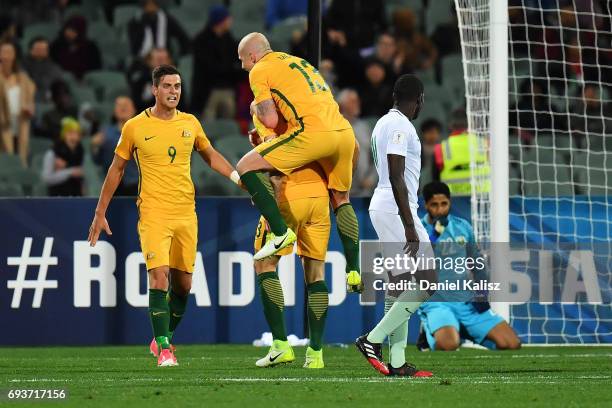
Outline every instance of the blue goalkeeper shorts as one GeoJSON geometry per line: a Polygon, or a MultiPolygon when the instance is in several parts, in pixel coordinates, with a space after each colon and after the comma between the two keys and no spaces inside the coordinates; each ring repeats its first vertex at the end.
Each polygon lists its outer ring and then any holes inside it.
{"type": "Polygon", "coordinates": [[[467,302],[425,302],[418,310],[427,338],[431,350],[435,350],[435,339],[433,335],[438,329],[447,326],[451,326],[461,333],[460,328],[462,326],[475,343],[480,344],[485,340],[487,335],[495,326],[504,321],[502,317],[496,314],[490,309],[483,313],[478,313],[471,303],[467,302]]]}

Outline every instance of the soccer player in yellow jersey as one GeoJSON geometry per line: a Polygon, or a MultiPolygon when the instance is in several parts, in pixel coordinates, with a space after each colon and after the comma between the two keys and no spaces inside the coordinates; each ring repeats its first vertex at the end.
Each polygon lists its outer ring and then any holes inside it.
{"type": "Polygon", "coordinates": [[[339,112],[339,108],[322,76],[305,60],[280,52],[273,52],[266,37],[259,33],[250,33],[243,38],[238,47],[238,55],[244,69],[249,72],[249,80],[255,98],[254,109],[259,120],[267,129],[275,129],[279,121],[279,112],[288,123],[288,129],[284,134],[258,146],[242,158],[237,165],[241,180],[251,195],[254,203],[268,222],[274,236],[255,255],[256,260],[265,258],[296,241],[296,235],[286,224],[270,191],[270,181],[264,172],[277,171],[288,174],[309,163],[317,162],[324,171],[328,184],[331,201],[337,217],[338,230],[347,260],[347,282],[354,288],[360,287],[358,221],[349,200],[349,194],[352,178],[352,161],[356,144],[354,133],[349,123],[339,112]]]}
{"type": "Polygon", "coordinates": [[[191,156],[194,148],[212,169],[238,183],[238,174],[223,156],[214,149],[205,134],[200,123],[193,115],[176,110],[181,94],[181,76],[174,66],[162,65],[154,69],[152,75],[152,92],[155,98],[155,105],[126,122],[116,149],[114,159],[107,173],[89,232],[88,242],[94,247],[102,230],[112,236],[105,214],[110,201],[122,177],[127,162],[134,158],[139,170],[139,183],[137,203],[139,217],[138,230],[142,250],[148,271],[149,287],[149,313],[154,335],[150,348],[158,357],[158,366],[178,365],[170,343],[173,334],[184,313],[191,286],[197,247],[197,219],[195,211],[195,192],[190,173],[191,156]]]}
{"type": "MultiPolygon", "coordinates": [[[[282,215],[297,234],[297,254],[301,257],[308,294],[307,307],[310,344],[306,351],[304,368],[324,368],[322,340],[328,306],[328,289],[324,279],[325,263],[331,225],[329,216],[329,198],[325,176],[320,166],[316,163],[311,163],[285,176],[279,175],[271,178],[282,215]]],[[[295,355],[287,340],[284,321],[284,296],[276,269],[281,256],[293,254],[293,245],[282,249],[274,255],[255,261],[255,270],[265,317],[273,336],[273,343],[266,356],[256,362],[257,367],[266,367],[294,361],[295,355]]],[[[255,251],[259,251],[272,236],[267,222],[262,215],[257,227],[254,245],[255,251]]],[[[264,128],[254,116],[257,132],[251,132],[250,137],[254,146],[260,144],[263,139],[276,137],[272,130],[264,128]]]]}

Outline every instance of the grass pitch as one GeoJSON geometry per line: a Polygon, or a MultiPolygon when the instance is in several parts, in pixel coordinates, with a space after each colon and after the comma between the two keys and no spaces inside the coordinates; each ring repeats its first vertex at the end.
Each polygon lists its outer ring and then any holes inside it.
{"type": "Polygon", "coordinates": [[[136,347],[5,348],[0,355],[0,404],[9,406],[136,407],[306,407],[315,406],[319,408],[344,406],[377,408],[402,406],[413,407],[514,407],[527,406],[556,407],[612,407],[612,347],[587,347],[525,348],[516,352],[500,352],[469,350],[443,353],[420,353],[411,345],[408,349],[408,358],[420,368],[434,371],[434,378],[385,378],[371,368],[352,345],[347,348],[327,347],[324,351],[326,368],[322,370],[308,370],[301,367],[305,349],[295,348],[297,360],[293,364],[264,369],[255,367],[254,361],[265,354],[266,349],[247,346],[221,345],[178,345],[179,367],[157,368],[155,359],[148,354],[148,346],[136,347]],[[6,400],[6,390],[11,389],[61,389],[68,389],[69,399],[59,402],[10,402],[6,400]]]}

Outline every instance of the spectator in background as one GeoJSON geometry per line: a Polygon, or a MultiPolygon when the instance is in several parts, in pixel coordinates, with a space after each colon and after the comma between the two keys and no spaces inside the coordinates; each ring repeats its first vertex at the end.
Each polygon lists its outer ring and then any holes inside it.
{"type": "Polygon", "coordinates": [[[17,25],[13,18],[7,15],[0,15],[0,43],[9,42],[13,42],[11,43],[17,44],[17,25]]]}
{"type": "MultiPolygon", "coordinates": [[[[129,21],[127,29],[129,42],[132,55],[141,57],[145,57],[153,48],[161,48],[170,49],[170,40],[175,39],[180,48],[180,55],[185,54],[188,50],[190,42],[189,38],[178,22],[161,8],[158,0],[141,0],[142,12],[139,16],[133,18],[129,21]]],[[[173,50],[176,54],[179,50],[173,50]]]]}
{"type": "MultiPolygon", "coordinates": [[[[131,98],[127,96],[120,96],[115,99],[115,103],[113,117],[113,123],[107,126],[101,131],[97,133],[92,137],[91,144],[94,162],[102,167],[105,174],[112,163],[114,156],[114,152],[120,138],[122,129],[125,123],[135,115],[135,109],[134,104],[131,98]]],[[[116,191],[115,195],[122,196],[134,196],[138,194],[138,183],[139,179],[137,167],[133,160],[130,160],[127,165],[122,179],[116,191]]]]}
{"type": "Polygon", "coordinates": [[[518,130],[518,135],[524,144],[531,144],[535,136],[536,130],[542,132],[564,131],[568,129],[568,119],[567,115],[561,114],[555,106],[551,103],[547,84],[544,80],[532,79],[527,79],[520,85],[520,98],[514,107],[510,107],[509,118],[510,127],[518,130]]]}
{"type": "Polygon", "coordinates": [[[377,173],[372,160],[371,152],[371,132],[372,130],[367,122],[359,118],[361,111],[361,102],[359,96],[355,90],[351,89],[344,89],[338,93],[337,100],[341,112],[345,118],[349,121],[352,127],[359,145],[359,155],[357,167],[353,175],[353,180],[351,190],[351,195],[356,196],[371,196],[376,185],[377,181],[377,173]]]}
{"type": "Polygon", "coordinates": [[[100,52],[97,46],[94,42],[87,38],[87,22],[84,17],[78,16],[73,16],[66,21],[59,35],[51,44],[50,53],[53,60],[64,70],[72,73],[78,79],[82,79],[85,73],[102,67],[100,52]]]}
{"type": "MultiPolygon", "coordinates": [[[[171,66],[173,62],[167,49],[163,48],[153,48],[147,55],[144,60],[139,58],[134,61],[127,74],[131,95],[137,111],[141,111],[149,107],[154,105],[154,97],[152,94],[152,72],[155,67],[166,64],[171,66]]],[[[181,103],[179,103],[179,108],[184,111],[182,99],[181,97],[181,103]]],[[[186,93],[183,89],[183,95],[186,93]]]]}
{"type": "Polygon", "coordinates": [[[605,137],[609,137],[612,133],[612,106],[610,102],[602,103],[601,88],[593,84],[586,84],[579,92],[577,96],[576,101],[569,111],[573,112],[570,123],[573,137],[581,148],[587,148],[594,151],[592,145],[605,146],[602,142],[605,137]],[[597,139],[601,139],[601,143],[594,143],[597,139]],[[598,118],[594,119],[589,120],[589,118],[598,118]]]}
{"type": "Polygon", "coordinates": [[[460,53],[461,51],[460,35],[458,27],[458,20],[455,6],[453,2],[450,1],[451,21],[438,25],[435,29],[431,37],[431,39],[438,52],[438,57],[441,58],[448,55],[460,53]]]}
{"type": "Polygon", "coordinates": [[[81,142],[81,131],[80,126],[77,120],[71,117],[67,117],[62,120],[60,137],[51,149],[46,152],[44,156],[41,177],[48,187],[48,194],[51,196],[83,196],[83,169],[84,151],[81,142]]]}
{"type": "Polygon", "coordinates": [[[49,57],[49,43],[47,39],[43,37],[36,37],[29,43],[29,53],[24,59],[22,64],[24,68],[36,85],[36,90],[35,101],[38,103],[51,101],[51,85],[54,81],[62,79],[62,69],[49,57]]]}
{"type": "Polygon", "coordinates": [[[306,16],[308,12],[308,0],[267,0],[265,20],[265,26],[266,30],[270,30],[274,25],[286,19],[293,17],[306,16]]]}
{"type": "MultiPolygon", "coordinates": [[[[468,122],[465,109],[461,108],[452,112],[449,126],[451,131],[448,138],[435,146],[434,153],[435,162],[439,173],[439,180],[447,184],[451,192],[455,195],[470,195],[472,190],[471,177],[472,177],[471,162],[475,162],[475,175],[489,181],[490,168],[487,142],[484,138],[468,133],[468,122]]],[[[491,184],[487,181],[477,187],[480,192],[488,192],[491,184]]]]}
{"type": "Polygon", "coordinates": [[[379,60],[385,64],[388,81],[394,83],[396,78],[405,73],[410,73],[411,67],[405,62],[405,54],[399,52],[395,37],[389,33],[383,33],[378,37],[374,51],[374,56],[379,60]]]}
{"type": "Polygon", "coordinates": [[[326,24],[328,28],[328,35],[344,37],[348,47],[358,50],[372,46],[378,33],[385,31],[387,27],[385,6],[383,0],[334,0],[328,8],[326,18],[326,24]]]}
{"type": "Polygon", "coordinates": [[[333,95],[336,95],[337,91],[337,75],[335,71],[335,66],[332,60],[328,59],[322,59],[320,63],[318,68],[319,72],[324,79],[329,88],[333,95]]]}
{"type": "Polygon", "coordinates": [[[74,102],[68,86],[63,80],[58,80],[51,84],[51,97],[54,105],[52,109],[42,114],[41,124],[37,124],[35,134],[42,136],[55,141],[59,137],[61,130],[61,123],[63,118],[68,117],[78,117],[78,109],[74,102]]]}
{"type": "Polygon", "coordinates": [[[436,119],[426,119],[421,126],[420,131],[422,146],[421,159],[422,163],[421,167],[430,174],[433,180],[439,181],[439,170],[435,163],[435,152],[436,146],[441,142],[442,126],[436,119]]]}
{"type": "Polygon", "coordinates": [[[362,102],[362,114],[365,116],[372,116],[379,117],[384,115],[392,106],[392,85],[387,81],[385,68],[383,63],[376,59],[371,59],[366,62],[365,71],[366,80],[359,92],[362,102]]]}
{"type": "Polygon", "coordinates": [[[2,125],[2,139],[5,151],[11,154],[15,152],[15,137],[17,140],[17,148],[22,164],[27,167],[31,121],[35,107],[34,98],[36,86],[24,70],[20,68],[17,59],[15,46],[11,42],[0,43],[0,93],[4,96],[0,100],[0,109],[3,113],[4,121],[2,125]]]}
{"type": "Polygon", "coordinates": [[[238,44],[230,31],[232,24],[232,19],[227,8],[221,5],[210,7],[207,25],[195,38],[193,44],[194,54],[193,65],[194,63],[192,91],[193,93],[191,110],[198,116],[203,115],[205,120],[213,120],[217,118],[234,118],[236,114],[236,101],[235,88],[238,81],[245,77],[235,52],[238,44]]]}
{"type": "Polygon", "coordinates": [[[404,72],[411,72],[415,70],[427,70],[433,67],[437,59],[437,51],[431,40],[424,35],[418,32],[416,28],[416,18],[414,12],[407,8],[402,9],[396,9],[393,14],[393,28],[397,43],[399,57],[405,63],[404,72]]]}

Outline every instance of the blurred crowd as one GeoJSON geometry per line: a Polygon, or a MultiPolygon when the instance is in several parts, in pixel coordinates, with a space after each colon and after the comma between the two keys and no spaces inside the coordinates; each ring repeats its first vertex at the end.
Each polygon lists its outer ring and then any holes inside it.
{"type": "MultiPolygon", "coordinates": [[[[176,64],[183,75],[184,86],[179,109],[201,117],[205,131],[217,121],[234,120],[244,135],[250,124],[249,105],[252,99],[246,73],[242,71],[235,51],[240,37],[258,26],[249,21],[250,13],[262,13],[261,29],[269,34],[273,48],[306,58],[307,50],[306,22],[307,0],[214,1],[210,0],[104,0],[25,0],[18,2],[0,1],[0,125],[4,163],[14,154],[22,167],[38,174],[44,186],[37,184],[25,194],[76,195],[96,192],[84,186],[88,173],[83,167],[90,158],[98,177],[104,174],[110,163],[123,123],[152,103],[150,71],[159,64],[176,64]],[[60,29],[52,34],[26,36],[29,27],[53,23],[60,29]],[[122,41],[110,43],[114,35],[122,41]]],[[[461,70],[460,38],[453,1],[444,0],[326,0],[322,25],[322,58],[319,68],[335,95],[343,114],[352,124],[362,149],[352,194],[370,196],[376,184],[376,174],[369,151],[371,132],[376,119],[386,113],[392,104],[392,86],[399,74],[415,73],[425,81],[426,104],[439,109],[426,110],[416,124],[423,142],[423,164],[434,179],[437,172],[433,148],[451,133],[466,130],[455,128],[465,116],[463,93],[445,92],[458,84],[444,73],[461,70]],[[427,98],[428,90],[438,89],[437,97],[427,98]]],[[[611,83],[610,9],[606,1],[558,1],[538,0],[529,9],[530,0],[510,0],[510,54],[517,68],[524,59],[535,79],[522,82],[519,89],[511,89],[510,123],[517,136],[528,143],[536,129],[576,131],[583,137],[587,132],[610,133],[610,121],[585,121],[589,112],[605,117],[612,117],[599,82],[611,83]],[[567,116],[565,107],[557,107],[551,95],[571,95],[572,110],[582,114],[567,116]],[[597,18],[586,18],[586,12],[594,12],[597,18]],[[535,7],[545,7],[545,13],[537,12],[535,7]],[[552,3],[563,8],[553,11],[552,3]],[[527,40],[536,45],[530,50],[527,40]]],[[[119,194],[135,194],[138,175],[135,167],[126,172],[119,194]]],[[[212,141],[225,135],[210,134],[212,141]]]]}

